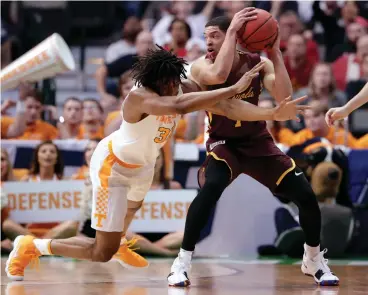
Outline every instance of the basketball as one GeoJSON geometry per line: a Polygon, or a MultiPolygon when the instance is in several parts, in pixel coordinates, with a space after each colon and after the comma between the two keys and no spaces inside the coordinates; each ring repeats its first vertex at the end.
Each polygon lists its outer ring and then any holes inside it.
{"type": "Polygon", "coordinates": [[[261,9],[256,9],[257,13],[257,19],[245,23],[243,27],[238,31],[237,35],[238,42],[241,46],[247,49],[252,52],[258,52],[272,46],[277,37],[278,33],[278,23],[272,16],[269,12],[261,9]]]}

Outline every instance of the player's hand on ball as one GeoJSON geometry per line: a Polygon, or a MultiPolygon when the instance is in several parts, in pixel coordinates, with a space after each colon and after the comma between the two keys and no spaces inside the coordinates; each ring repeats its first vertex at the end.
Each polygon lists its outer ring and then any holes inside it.
{"type": "Polygon", "coordinates": [[[265,64],[265,61],[261,60],[263,61],[260,62],[250,70],[245,73],[234,86],[235,89],[237,93],[240,93],[246,90],[249,86],[253,79],[259,75],[259,71],[263,69],[265,64]]]}
{"type": "Polygon", "coordinates": [[[235,14],[231,22],[230,27],[229,29],[235,32],[236,32],[242,28],[245,22],[256,19],[257,17],[257,13],[254,7],[249,7],[245,8],[235,14]]]}
{"type": "Polygon", "coordinates": [[[349,111],[344,107],[338,107],[336,108],[332,108],[326,113],[325,118],[326,122],[328,126],[332,126],[336,120],[337,121],[343,119],[349,115],[349,111]]]}
{"type": "Polygon", "coordinates": [[[287,98],[282,101],[278,106],[274,108],[273,120],[278,121],[282,121],[293,120],[300,121],[299,115],[303,114],[303,113],[306,109],[310,109],[310,106],[302,105],[298,105],[307,98],[307,96],[303,96],[294,100],[290,97],[287,98]]]}

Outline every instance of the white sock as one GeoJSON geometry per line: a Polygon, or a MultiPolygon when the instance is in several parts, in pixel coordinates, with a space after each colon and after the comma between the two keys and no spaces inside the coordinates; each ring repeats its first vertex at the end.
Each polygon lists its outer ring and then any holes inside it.
{"type": "Polygon", "coordinates": [[[190,261],[192,257],[193,253],[193,251],[188,251],[181,248],[180,247],[179,257],[190,261]]]}
{"type": "Polygon", "coordinates": [[[53,255],[51,251],[51,245],[50,247],[51,241],[51,239],[34,239],[33,242],[36,247],[42,255],[53,255]]]}
{"type": "Polygon", "coordinates": [[[315,247],[308,246],[307,244],[304,244],[304,248],[306,253],[306,255],[309,259],[313,258],[319,254],[320,252],[320,245],[319,245],[315,247]]]}

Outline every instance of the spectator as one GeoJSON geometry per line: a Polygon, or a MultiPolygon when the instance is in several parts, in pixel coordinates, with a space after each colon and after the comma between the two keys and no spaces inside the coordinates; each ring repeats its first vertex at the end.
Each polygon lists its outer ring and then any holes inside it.
{"type": "Polygon", "coordinates": [[[102,107],[100,103],[95,99],[90,98],[83,101],[83,116],[82,123],[79,129],[78,139],[88,139],[103,138],[104,136],[103,117],[104,112],[102,107]]]}
{"type": "Polygon", "coordinates": [[[355,21],[355,22],[349,24],[346,29],[346,39],[343,44],[342,42],[341,44],[337,43],[333,48],[331,53],[331,57],[328,59],[332,62],[339,58],[339,57],[345,53],[354,53],[358,50],[356,44],[360,37],[361,37],[367,34],[367,30],[366,26],[363,22],[359,22],[355,21]]]}
{"type": "MultiPolygon", "coordinates": [[[[298,34],[303,34],[303,25],[300,20],[297,14],[293,11],[289,10],[281,14],[279,19],[280,39],[280,49],[283,53],[287,51],[287,46],[289,38],[293,35],[298,34]]],[[[308,61],[310,61],[314,63],[319,61],[319,56],[317,43],[310,38],[306,38],[306,53],[308,61]]]]}
{"type": "MultiPolygon", "coordinates": [[[[37,182],[54,180],[52,181],[63,180],[64,166],[60,151],[54,143],[50,141],[45,141],[40,144],[35,149],[30,167],[29,175],[21,179],[24,181],[37,182]]],[[[64,238],[73,236],[73,229],[67,224],[63,223],[59,224],[60,223],[32,223],[27,225],[27,229],[34,235],[38,237],[49,238],[64,238]]]]}
{"type": "Polygon", "coordinates": [[[113,132],[119,129],[120,126],[122,122],[121,107],[124,100],[134,85],[134,82],[131,75],[131,71],[128,71],[121,76],[119,83],[119,87],[121,95],[120,96],[119,103],[118,103],[116,111],[110,112],[107,117],[105,121],[104,126],[105,127],[104,132],[105,136],[109,135],[113,132]]]}
{"type": "Polygon", "coordinates": [[[186,44],[191,37],[191,29],[189,25],[185,21],[175,18],[170,25],[168,30],[169,30],[171,36],[171,40],[170,42],[165,44],[164,47],[167,50],[171,50],[179,57],[185,57],[187,54],[186,48],[186,44]]]}
{"type": "Polygon", "coordinates": [[[314,67],[309,84],[308,92],[308,96],[310,99],[317,100],[323,103],[328,105],[328,108],[339,107],[345,104],[347,100],[345,93],[337,89],[336,88],[336,82],[330,65],[326,63],[319,63],[314,67]]]}
{"type": "Polygon", "coordinates": [[[323,1],[321,4],[321,1],[314,1],[313,8],[313,21],[318,22],[322,25],[324,33],[323,32],[323,37],[326,48],[325,57],[326,57],[326,61],[330,62],[331,60],[333,47],[337,44],[341,44],[344,42],[345,30],[349,23],[354,22],[358,14],[359,10],[357,4],[353,1],[345,1],[344,6],[340,8],[337,1],[323,1]]]}
{"type": "Polygon", "coordinates": [[[48,141],[44,141],[36,147],[34,152],[30,167],[29,175],[25,176],[21,181],[29,181],[38,182],[46,180],[62,180],[64,171],[64,166],[59,149],[52,141],[48,141]]]}
{"type": "MultiPolygon", "coordinates": [[[[24,132],[20,136],[12,137],[16,139],[29,140],[50,140],[58,138],[58,130],[52,125],[41,120],[41,115],[43,108],[42,101],[42,96],[40,92],[36,90],[32,90],[27,93],[24,102],[24,115],[26,123],[26,127],[24,132]]],[[[7,120],[9,125],[15,123],[15,119],[12,118],[7,120]]]]}
{"type": "Polygon", "coordinates": [[[205,25],[211,17],[216,1],[208,1],[206,5],[203,9],[199,14],[192,14],[196,2],[190,1],[173,1],[171,3],[173,15],[169,14],[162,17],[154,27],[152,31],[152,34],[156,44],[162,45],[169,41],[170,37],[168,33],[168,29],[172,21],[176,18],[187,22],[191,28],[192,36],[200,38],[203,37],[203,32],[205,25]]]}
{"type": "Polygon", "coordinates": [[[295,34],[290,36],[288,43],[286,54],[284,58],[285,65],[290,77],[293,87],[294,91],[296,91],[303,87],[307,87],[310,77],[311,73],[315,63],[315,60],[308,58],[307,53],[306,41],[302,35],[298,34],[295,34]]]}
{"type": "Polygon", "coordinates": [[[82,119],[83,104],[81,100],[75,97],[70,97],[64,102],[63,109],[63,122],[58,122],[57,126],[60,134],[59,138],[63,139],[78,138],[80,130],[82,119]]]}
{"type": "Polygon", "coordinates": [[[139,19],[135,16],[130,16],[125,22],[123,26],[122,33],[122,37],[118,42],[113,43],[108,47],[106,51],[105,62],[110,63],[123,56],[128,55],[135,54],[136,52],[135,42],[138,35],[142,29],[139,19]]]}
{"type": "Polygon", "coordinates": [[[365,135],[357,140],[356,147],[356,148],[361,149],[368,149],[368,134],[365,135]]]}
{"type": "Polygon", "coordinates": [[[305,119],[306,128],[300,131],[294,135],[292,143],[295,145],[301,144],[310,139],[317,137],[321,137],[326,139],[333,145],[346,145],[352,148],[354,148],[356,144],[356,140],[349,132],[346,136],[344,129],[337,127],[328,127],[325,120],[325,115],[328,111],[328,107],[327,105],[317,101],[313,101],[309,103],[311,109],[305,111],[304,119],[305,119]]]}
{"type": "Polygon", "coordinates": [[[89,141],[84,152],[84,156],[85,164],[81,167],[78,169],[77,173],[72,176],[72,179],[82,180],[86,180],[89,179],[89,166],[91,159],[92,155],[98,144],[98,142],[102,139],[97,139],[97,138],[89,141]]]}
{"type": "Polygon", "coordinates": [[[346,89],[347,97],[351,98],[358,94],[368,81],[368,54],[367,54],[363,57],[362,68],[362,74],[360,79],[355,81],[350,81],[347,85],[346,89]]]}
{"type": "Polygon", "coordinates": [[[229,19],[232,19],[236,13],[247,7],[250,7],[251,5],[251,1],[221,1],[220,4],[221,7],[224,11],[226,15],[229,19]]]}
{"type": "MultiPolygon", "coordinates": [[[[270,121],[266,121],[268,131],[269,131],[273,138],[276,143],[280,143],[285,145],[288,146],[292,145],[293,138],[294,134],[290,129],[283,127],[281,122],[269,120],[270,121]]],[[[270,109],[275,107],[275,105],[272,99],[264,99],[259,102],[259,106],[262,107],[266,108],[270,108],[270,109]]]]}
{"type": "Polygon", "coordinates": [[[358,80],[362,75],[362,71],[363,57],[368,54],[368,35],[363,35],[365,36],[360,37],[357,43],[357,50],[356,54],[345,54],[336,60],[333,64],[333,70],[337,83],[338,88],[341,90],[345,90],[346,86],[348,82],[358,80]]]}
{"type": "Polygon", "coordinates": [[[115,97],[107,93],[106,88],[105,81],[107,77],[120,77],[124,73],[132,68],[133,64],[137,61],[137,57],[144,56],[148,50],[154,48],[153,38],[151,33],[142,31],[137,37],[136,42],[137,55],[128,55],[121,57],[113,62],[100,66],[97,70],[95,74],[97,85],[97,90],[101,96],[101,103],[105,111],[109,112],[109,108],[116,109],[117,100],[115,97]]]}
{"type": "MultiPolygon", "coordinates": [[[[6,192],[2,188],[1,193],[1,248],[5,248],[7,250],[11,250],[12,246],[10,241],[15,239],[19,235],[26,235],[30,233],[26,228],[15,222],[9,218],[9,212],[7,196],[6,192]]],[[[6,150],[2,149],[1,152],[1,183],[8,181],[15,181],[13,173],[13,169],[9,159],[9,156],[6,150]]]]}

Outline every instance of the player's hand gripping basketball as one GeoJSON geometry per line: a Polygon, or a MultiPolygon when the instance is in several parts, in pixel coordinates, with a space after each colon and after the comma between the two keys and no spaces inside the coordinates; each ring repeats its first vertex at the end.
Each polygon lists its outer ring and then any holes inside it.
{"type": "Polygon", "coordinates": [[[244,23],[255,19],[257,18],[257,13],[254,7],[247,7],[236,13],[233,18],[230,25],[229,30],[236,32],[240,30],[243,27],[244,23]]]}
{"type": "Polygon", "coordinates": [[[343,119],[349,115],[349,112],[347,108],[343,106],[343,107],[332,108],[326,113],[325,118],[326,122],[328,126],[332,126],[336,120],[337,121],[343,119]]]}
{"type": "Polygon", "coordinates": [[[294,100],[290,97],[287,98],[282,101],[278,106],[274,108],[273,120],[278,121],[282,121],[293,120],[300,121],[299,115],[303,114],[304,110],[309,109],[310,109],[310,106],[303,105],[299,105],[300,102],[304,101],[307,97],[308,96],[304,96],[294,100]]]}
{"type": "Polygon", "coordinates": [[[246,90],[249,86],[252,80],[259,75],[259,71],[262,70],[266,62],[262,61],[260,62],[250,70],[244,74],[234,86],[233,86],[237,93],[240,93],[246,90]]]}

